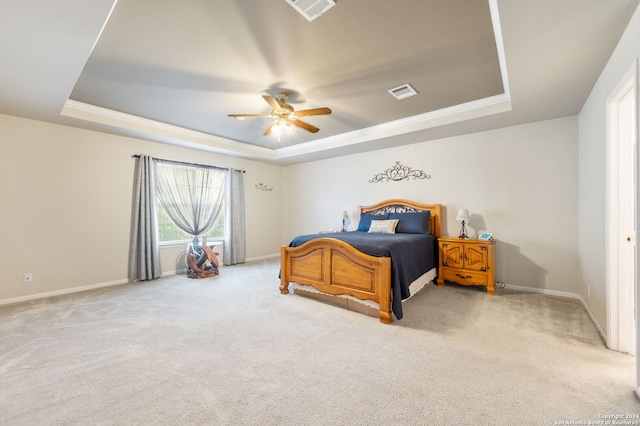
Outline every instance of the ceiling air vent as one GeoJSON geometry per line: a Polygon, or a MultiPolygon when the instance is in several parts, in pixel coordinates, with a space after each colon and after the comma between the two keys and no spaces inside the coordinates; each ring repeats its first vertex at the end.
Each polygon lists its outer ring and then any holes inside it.
{"type": "Polygon", "coordinates": [[[389,93],[399,100],[416,95],[417,91],[409,84],[404,84],[404,85],[388,90],[389,93]]]}
{"type": "Polygon", "coordinates": [[[309,21],[312,21],[319,16],[332,7],[336,4],[334,0],[286,0],[290,4],[309,21]]]}

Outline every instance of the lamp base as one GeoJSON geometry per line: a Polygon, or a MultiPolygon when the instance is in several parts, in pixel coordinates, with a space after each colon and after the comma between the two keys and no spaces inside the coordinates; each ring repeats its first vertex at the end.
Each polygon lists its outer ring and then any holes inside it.
{"type": "Polygon", "coordinates": [[[459,238],[464,239],[465,239],[469,238],[466,230],[465,223],[466,222],[462,221],[462,225],[461,226],[459,238]]]}

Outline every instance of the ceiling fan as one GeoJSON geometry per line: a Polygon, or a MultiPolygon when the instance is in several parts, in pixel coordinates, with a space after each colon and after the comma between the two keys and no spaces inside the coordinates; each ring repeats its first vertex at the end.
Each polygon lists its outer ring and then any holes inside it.
{"type": "Polygon", "coordinates": [[[326,107],[309,109],[297,111],[291,105],[286,103],[288,96],[286,93],[278,93],[277,98],[272,97],[268,95],[261,95],[272,109],[271,114],[228,114],[229,117],[233,117],[241,120],[248,117],[265,117],[274,119],[267,127],[263,134],[268,136],[272,131],[279,134],[285,132],[291,133],[294,129],[294,126],[299,127],[313,133],[319,132],[319,128],[298,119],[300,117],[331,114],[332,110],[326,107]]]}

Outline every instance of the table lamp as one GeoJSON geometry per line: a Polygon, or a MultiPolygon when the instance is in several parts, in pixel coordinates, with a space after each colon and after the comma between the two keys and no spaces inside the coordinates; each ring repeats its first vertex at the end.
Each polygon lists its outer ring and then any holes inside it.
{"type": "Polygon", "coordinates": [[[465,225],[465,221],[468,221],[470,217],[467,209],[459,209],[458,213],[457,214],[456,220],[461,221],[461,226],[459,238],[468,238],[468,237],[465,225]]]}
{"type": "Polygon", "coordinates": [[[344,210],[342,212],[342,225],[341,232],[346,232],[346,221],[348,218],[349,217],[347,212],[348,211],[344,210]]]}

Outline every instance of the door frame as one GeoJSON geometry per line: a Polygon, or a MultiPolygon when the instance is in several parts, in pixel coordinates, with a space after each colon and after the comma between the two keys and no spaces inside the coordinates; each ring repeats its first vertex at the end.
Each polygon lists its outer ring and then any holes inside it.
{"type": "MultiPolygon", "coordinates": [[[[637,134],[634,128],[634,143],[630,153],[628,147],[621,150],[618,142],[621,137],[628,137],[620,129],[621,120],[629,120],[629,105],[633,110],[637,101],[636,64],[627,71],[607,100],[607,254],[607,344],[610,349],[634,354],[635,350],[636,321],[634,317],[635,307],[634,295],[638,280],[635,272],[637,261],[637,249],[631,259],[624,253],[627,249],[626,244],[635,244],[635,236],[637,208],[637,194],[630,192],[634,185],[637,191],[637,167],[638,161],[636,156],[637,134]],[[632,188],[626,187],[622,194],[626,194],[624,199],[619,198],[621,186],[624,190],[625,180],[620,178],[620,170],[624,170],[622,161],[625,157],[633,159],[632,170],[626,171],[633,176],[632,188]],[[627,224],[633,229],[625,229],[626,225],[620,223],[621,216],[619,208],[620,204],[630,206],[633,216],[633,224],[627,224]],[[624,279],[625,275],[633,277],[631,281],[624,279]],[[630,242],[623,241],[624,237],[631,238],[630,242]]],[[[637,121],[631,117],[633,126],[637,126],[637,121]]]]}

